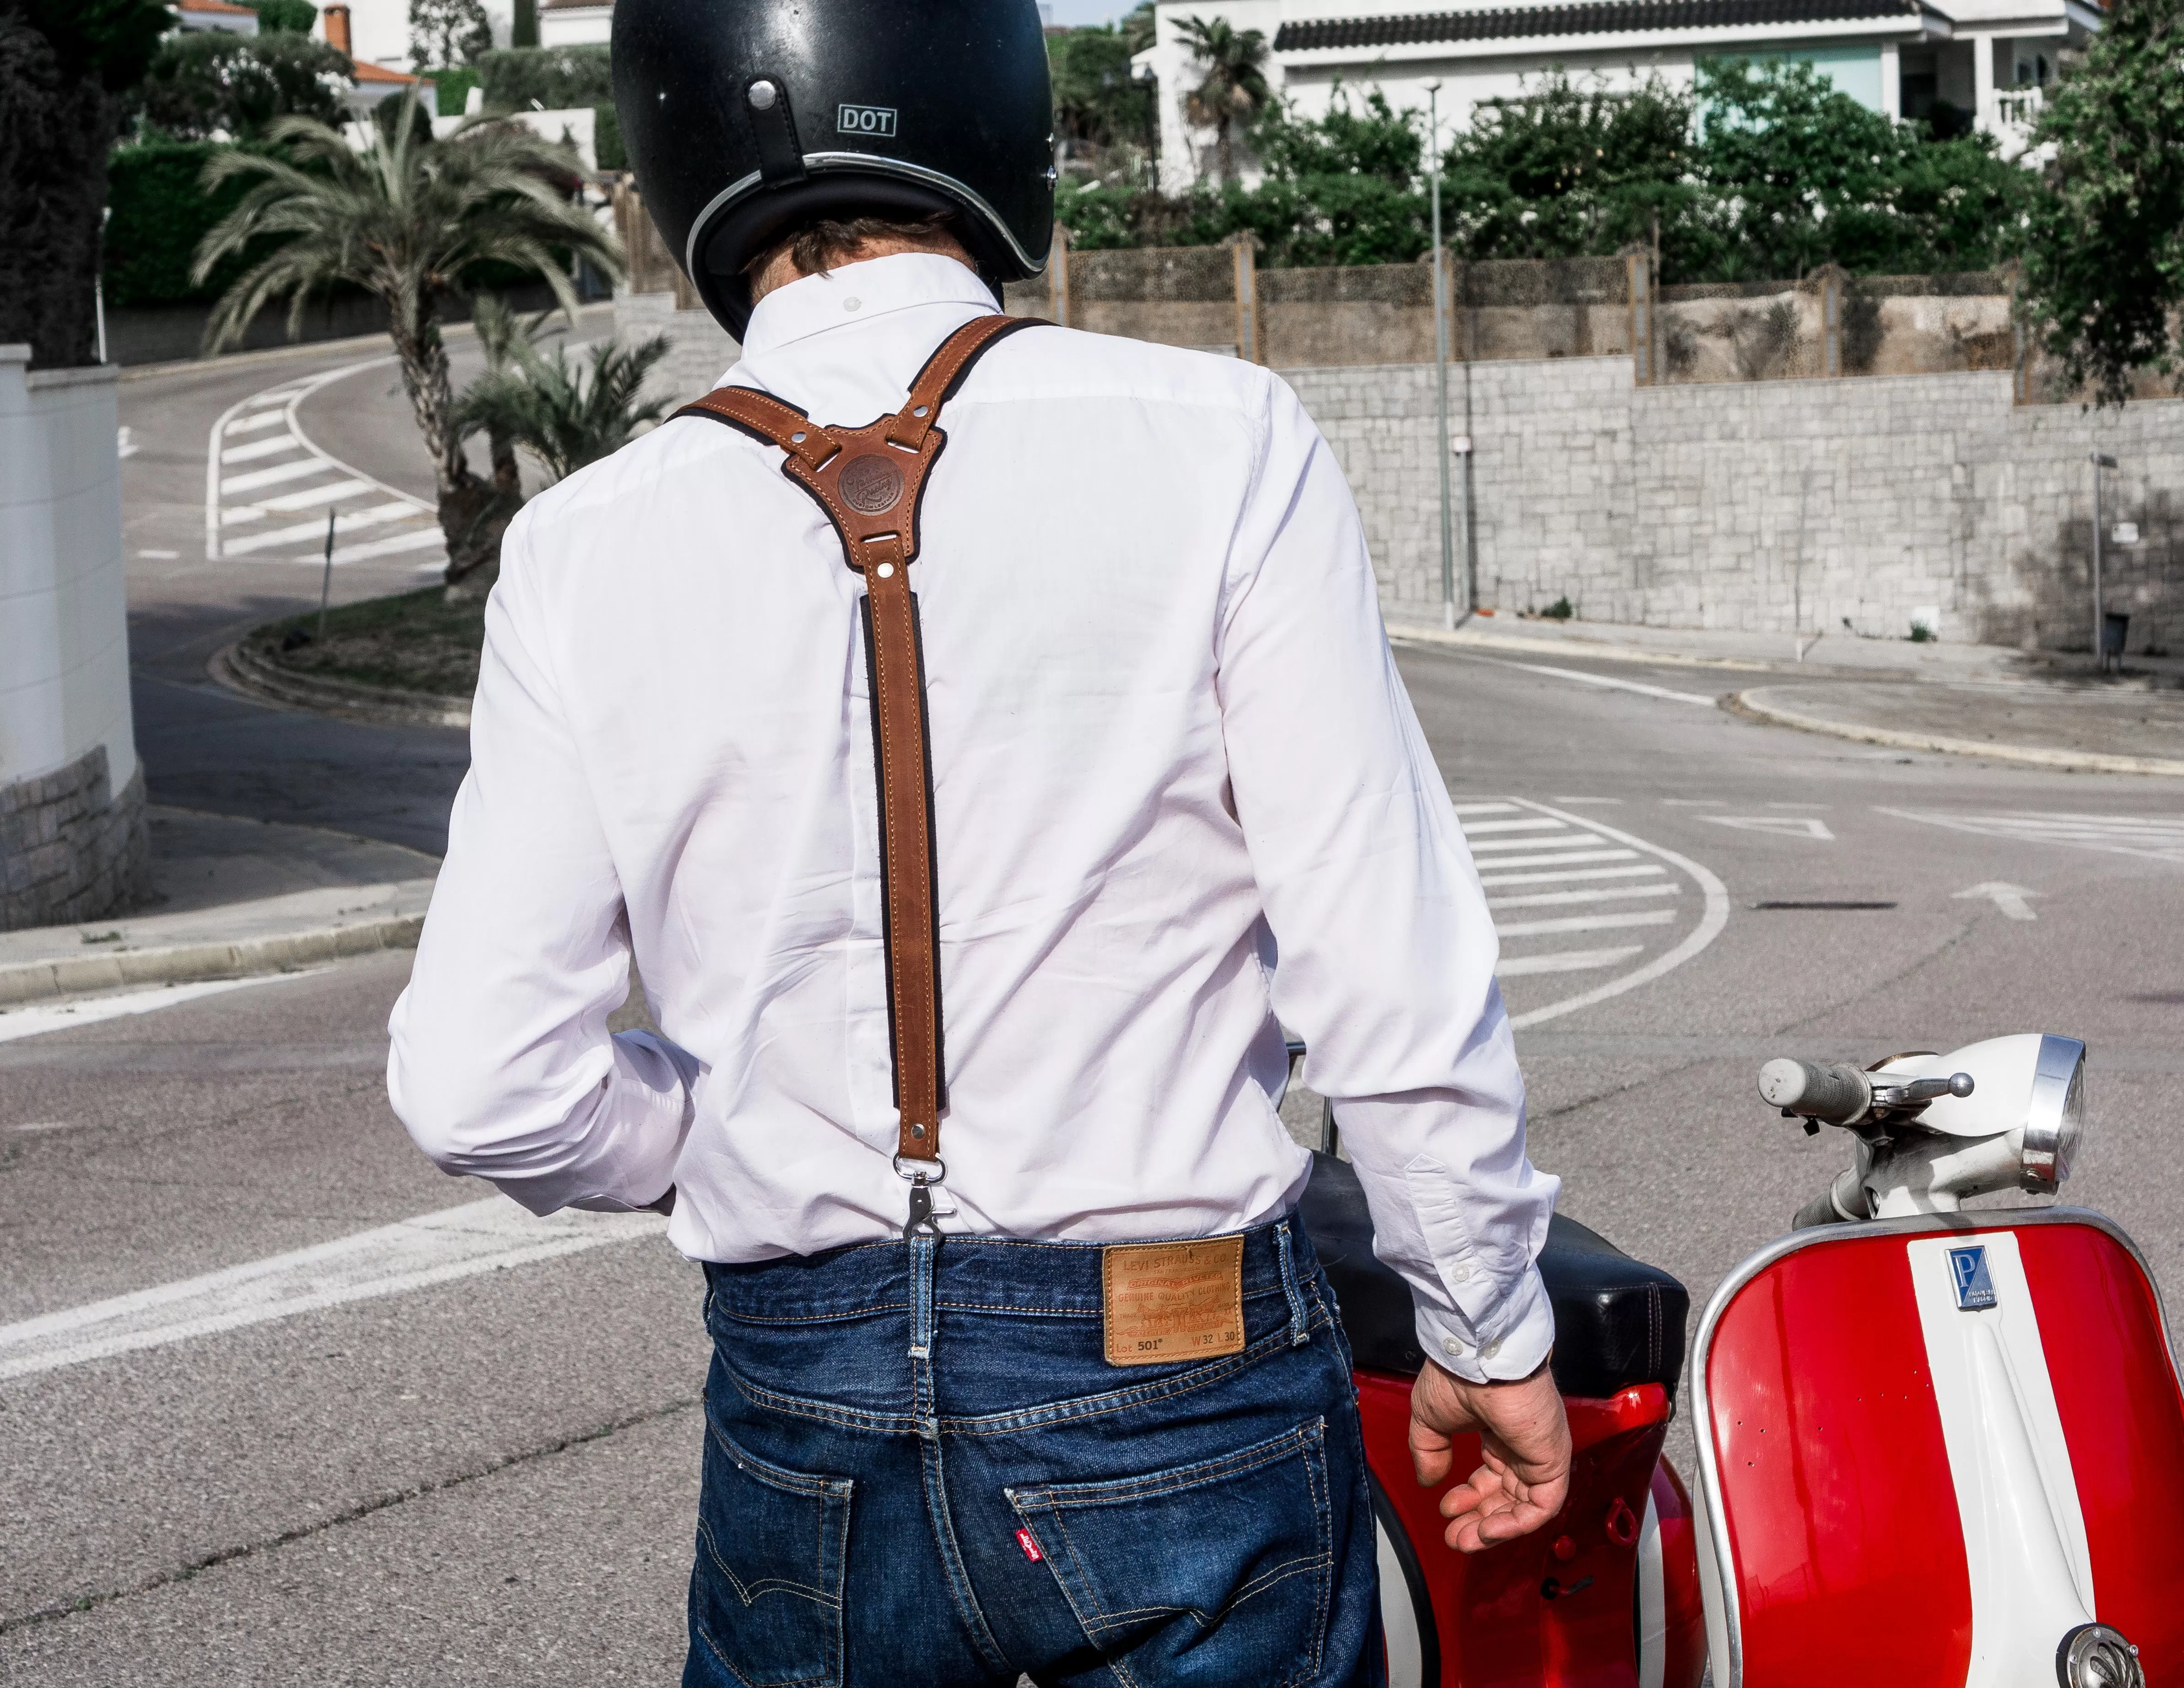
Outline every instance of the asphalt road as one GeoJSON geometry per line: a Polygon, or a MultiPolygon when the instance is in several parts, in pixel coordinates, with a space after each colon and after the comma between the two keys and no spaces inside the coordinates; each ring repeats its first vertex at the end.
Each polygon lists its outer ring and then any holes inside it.
{"type": "MultiPolygon", "coordinates": [[[[383,1023],[408,958],[384,955],[124,1017],[44,1031],[0,1015],[0,1327],[42,1318],[54,1328],[37,1369],[11,1373],[0,1341],[0,1680],[35,1684],[668,1682],[677,1669],[699,1432],[699,1276],[642,1223],[616,1233],[573,1227],[549,1246],[415,1156],[382,1098],[383,1023]],[[145,1291],[267,1261],[249,1282],[162,1302],[145,1291]],[[121,1297],[144,1346],[114,1346],[81,1309],[121,1297]],[[276,1258],[365,1233],[373,1252],[276,1258]],[[303,1308],[270,1318],[254,1292],[303,1308]]],[[[1773,1054],[1864,1060],[2019,1030],[2065,1031],[2089,1042],[2093,1126],[2070,1197],[2109,1212],[2137,1237],[2173,1292],[2184,1280],[2184,1174],[2166,1128],[2183,1105],[2184,793],[2170,782],[2048,773],[1866,748],[1751,724],[1712,708],[1703,673],[1404,650],[1403,671],[1490,882],[1532,1098],[1532,1154],[1564,1179],[1564,1209],[1706,1294],[1847,1160],[1840,1133],[1810,1138],[1758,1103],[1752,1074],[1773,1054]],[[1645,913],[1645,922],[1540,929],[1602,914],[1645,913]]],[[[263,369],[124,387],[148,432],[129,473],[146,755],[161,800],[310,819],[402,840],[434,837],[463,754],[448,734],[378,733],[208,697],[190,667],[239,626],[316,591],[276,563],[208,566],[159,534],[201,527],[204,441],[168,419],[216,416],[263,369]]],[[[399,415],[374,435],[362,384],[345,425],[388,446],[378,478],[396,482],[399,415]]],[[[406,584],[410,562],[343,573],[343,593],[406,584]]]]}

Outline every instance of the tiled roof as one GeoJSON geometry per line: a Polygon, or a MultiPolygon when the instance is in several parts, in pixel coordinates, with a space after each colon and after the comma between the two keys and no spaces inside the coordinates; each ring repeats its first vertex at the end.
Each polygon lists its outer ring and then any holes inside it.
{"type": "Polygon", "coordinates": [[[610,10],[614,0],[544,0],[539,9],[544,11],[607,8],[610,10]]]}
{"type": "Polygon", "coordinates": [[[1918,0],[1580,0],[1581,3],[1288,22],[1282,25],[1273,42],[1275,51],[1288,52],[1650,31],[1688,31],[1741,26],[1781,26],[1810,23],[1900,19],[1918,15],[1918,0]]]}
{"type": "Polygon", "coordinates": [[[411,83],[420,81],[418,77],[377,65],[364,60],[354,60],[354,64],[355,80],[360,83],[411,83]]]}
{"type": "Polygon", "coordinates": [[[228,0],[177,0],[179,9],[188,12],[231,15],[257,15],[253,8],[244,5],[228,3],[228,0]]]}

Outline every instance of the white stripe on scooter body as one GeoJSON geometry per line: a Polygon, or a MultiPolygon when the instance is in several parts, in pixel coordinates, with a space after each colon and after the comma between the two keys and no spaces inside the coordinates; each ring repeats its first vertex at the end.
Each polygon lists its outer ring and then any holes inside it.
{"type": "Polygon", "coordinates": [[[1916,1238],[1905,1245],[1961,1522],[1973,1615],[1972,1656],[1965,1688],[2053,1688],[2056,1646],[2064,1633],[2097,1617],[2086,1534],[2073,1472],[2016,1234],[1999,1230],[1916,1238]],[[1949,1255],[1966,1247],[1982,1248],[1996,1305],[1983,1308],[1960,1308],[1949,1255]]]}

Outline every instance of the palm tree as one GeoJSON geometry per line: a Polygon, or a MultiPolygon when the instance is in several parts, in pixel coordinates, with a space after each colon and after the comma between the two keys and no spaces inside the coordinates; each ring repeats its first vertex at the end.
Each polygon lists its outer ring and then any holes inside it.
{"type": "Polygon", "coordinates": [[[522,446],[557,480],[620,448],[643,424],[658,420],[671,401],[641,399],[645,377],[671,349],[666,336],[657,336],[626,349],[610,337],[591,346],[587,365],[573,362],[562,345],[544,354],[526,337],[510,339],[504,366],[489,371],[466,389],[454,412],[455,423],[465,437],[479,431],[522,446]]]}
{"type": "Polygon", "coordinates": [[[199,282],[228,254],[263,251],[220,298],[205,336],[209,350],[233,343],[266,304],[287,297],[289,335],[297,336],[309,296],[343,283],[365,288],[384,303],[405,389],[434,468],[450,586],[475,576],[488,579],[515,501],[469,467],[454,409],[441,313],[493,268],[514,267],[543,275],[566,312],[578,304],[566,266],[582,258],[618,276],[622,258],[614,237],[563,192],[575,163],[568,151],[511,122],[482,120],[436,141],[414,88],[377,120],[370,145],[358,151],[338,130],[311,118],[289,115],[268,125],[271,153],[222,148],[201,178],[208,190],[233,177],[253,181],[239,204],[199,242],[192,273],[199,282]]]}
{"type": "Polygon", "coordinates": [[[1195,16],[1181,21],[1183,36],[1196,63],[1205,67],[1206,75],[1185,99],[1191,121],[1215,128],[1219,169],[1224,183],[1236,180],[1231,130],[1238,121],[1247,122],[1268,104],[1272,94],[1262,71],[1269,51],[1263,32],[1255,30],[1237,31],[1225,19],[1209,20],[1195,16]]]}

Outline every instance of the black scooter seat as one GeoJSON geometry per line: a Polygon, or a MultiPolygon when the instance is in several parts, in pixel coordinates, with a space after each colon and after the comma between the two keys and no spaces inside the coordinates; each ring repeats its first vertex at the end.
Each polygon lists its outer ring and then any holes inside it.
{"type": "MultiPolygon", "coordinates": [[[[1656,1382],[1675,1393],[1684,1359],[1689,1298],[1686,1289],[1669,1273],[1625,1254],[1583,1225],[1557,1213],[1538,1263],[1554,1309],[1557,1333],[1552,1369],[1558,1388],[1566,1395],[1602,1398],[1636,1384],[1656,1382]]],[[[1353,1167],[1333,1156],[1315,1153],[1313,1177],[1299,1206],[1300,1217],[1336,1295],[1355,1362],[1363,1368],[1410,1376],[1420,1370],[1424,1357],[1416,1340],[1411,1293],[1404,1280],[1373,1255],[1370,1213],[1353,1167]]]]}

